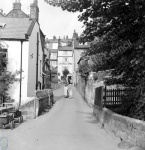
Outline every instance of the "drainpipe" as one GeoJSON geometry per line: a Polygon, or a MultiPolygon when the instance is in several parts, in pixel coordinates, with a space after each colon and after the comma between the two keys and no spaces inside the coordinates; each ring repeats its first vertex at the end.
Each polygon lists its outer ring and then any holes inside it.
{"type": "Polygon", "coordinates": [[[22,82],[22,53],[23,45],[23,41],[21,41],[21,53],[20,66],[20,86],[19,99],[19,106],[21,106],[21,96],[22,82]]]}
{"type": "Polygon", "coordinates": [[[36,62],[36,92],[38,88],[38,62],[39,48],[39,33],[37,31],[37,52],[36,59],[37,57],[36,62]]]}

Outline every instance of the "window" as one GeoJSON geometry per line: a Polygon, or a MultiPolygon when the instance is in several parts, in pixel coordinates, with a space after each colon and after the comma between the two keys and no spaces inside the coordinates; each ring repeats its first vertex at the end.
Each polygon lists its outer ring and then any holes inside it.
{"type": "Polygon", "coordinates": [[[51,59],[57,59],[57,53],[51,53],[51,59]]]}
{"type": "Polygon", "coordinates": [[[67,51],[63,51],[63,55],[67,55],[69,53],[67,51]]]}
{"type": "Polygon", "coordinates": [[[52,60],[51,65],[56,66],[57,65],[57,61],[53,61],[52,60]]]}
{"type": "Polygon", "coordinates": [[[69,58],[65,57],[64,56],[63,61],[67,62],[65,61],[68,61],[68,59],[69,58]]]}
{"type": "Polygon", "coordinates": [[[0,49],[0,59],[3,59],[2,64],[2,68],[3,66],[5,70],[7,66],[6,67],[7,63],[6,60],[7,62],[7,49],[0,49]]]}

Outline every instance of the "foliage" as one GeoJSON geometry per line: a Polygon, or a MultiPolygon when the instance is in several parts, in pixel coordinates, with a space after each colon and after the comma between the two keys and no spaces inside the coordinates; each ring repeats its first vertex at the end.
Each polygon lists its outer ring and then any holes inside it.
{"type": "Polygon", "coordinates": [[[79,64],[79,68],[78,69],[80,74],[82,78],[87,79],[89,74],[91,70],[91,69],[88,63],[88,58],[84,57],[84,59],[83,57],[79,64]]]}
{"type": "Polygon", "coordinates": [[[63,71],[63,75],[66,77],[69,73],[69,70],[68,69],[64,69],[63,71]]]}
{"type": "MultiPolygon", "coordinates": [[[[111,74],[112,78],[107,79],[105,83],[108,85],[116,84],[120,84],[126,87],[133,88],[135,89],[135,91],[132,98],[128,98],[132,100],[134,105],[129,106],[128,109],[130,109],[130,114],[136,115],[137,111],[136,107],[140,108],[140,117],[143,113],[143,109],[145,106],[144,98],[145,88],[145,52],[145,1],[143,0],[97,0],[94,4],[89,0],[71,0],[69,1],[59,1],[60,3],[53,2],[48,4],[60,7],[65,10],[72,12],[80,11],[79,21],[83,22],[85,29],[81,35],[80,42],[87,42],[91,41],[92,43],[91,47],[88,51],[87,55],[90,56],[91,66],[92,71],[96,71],[109,69],[113,69],[111,74]],[[131,44],[127,47],[127,42],[131,44]]],[[[80,72],[82,69],[80,66],[80,72]]]]}
{"type": "Polygon", "coordinates": [[[6,67],[8,62],[5,56],[4,58],[4,55],[6,54],[2,53],[0,55],[0,95],[4,97],[5,99],[5,103],[6,101],[11,102],[10,98],[8,94],[8,91],[10,87],[10,85],[14,83],[15,82],[21,81],[20,80],[20,79],[16,77],[20,74],[20,71],[17,71],[13,73],[6,70],[8,69],[6,67]]]}

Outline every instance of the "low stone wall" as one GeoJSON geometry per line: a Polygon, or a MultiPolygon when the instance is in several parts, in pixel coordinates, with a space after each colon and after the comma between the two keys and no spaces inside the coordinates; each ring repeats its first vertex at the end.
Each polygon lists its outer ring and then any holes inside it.
{"type": "Polygon", "coordinates": [[[51,95],[46,97],[40,98],[36,98],[27,103],[23,105],[19,108],[22,112],[22,114],[25,118],[26,116],[26,119],[33,119],[40,115],[41,115],[42,112],[47,108],[52,106],[53,98],[53,94],[51,95]]]}
{"type": "Polygon", "coordinates": [[[86,81],[80,77],[79,78],[78,83],[76,87],[78,91],[81,95],[84,100],[91,106],[95,105],[94,104],[95,92],[95,88],[101,86],[103,86],[103,83],[99,81],[89,80],[86,81]]]}
{"type": "Polygon", "coordinates": [[[140,147],[140,148],[145,149],[145,122],[143,121],[138,120],[123,116],[117,114],[111,111],[106,108],[101,109],[100,107],[96,106],[94,106],[93,113],[98,121],[101,123],[102,128],[106,129],[106,130],[111,132],[112,133],[117,137],[135,147],[135,146],[140,147]]]}

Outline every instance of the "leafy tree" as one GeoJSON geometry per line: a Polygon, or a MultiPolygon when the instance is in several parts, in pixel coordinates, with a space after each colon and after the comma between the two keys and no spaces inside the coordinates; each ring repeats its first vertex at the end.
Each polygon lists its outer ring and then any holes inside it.
{"type": "MultiPolygon", "coordinates": [[[[12,102],[14,101],[10,99],[8,92],[9,89],[11,84],[15,82],[20,81],[20,79],[16,77],[20,74],[20,71],[17,71],[14,73],[7,71],[6,67],[8,62],[5,56],[5,53],[0,53],[0,101],[1,103],[6,102],[12,102]]],[[[2,51],[1,45],[0,48],[2,51]]]]}
{"type": "Polygon", "coordinates": [[[129,113],[137,118],[141,119],[145,119],[145,114],[143,114],[143,110],[145,107],[145,102],[144,98],[145,88],[145,42],[145,1],[143,0],[98,0],[94,3],[90,0],[83,0],[57,1],[49,1],[45,0],[51,5],[60,7],[64,10],[71,12],[79,11],[81,14],[78,20],[83,22],[85,28],[80,38],[80,42],[84,42],[93,41],[92,45],[87,54],[90,56],[92,70],[96,71],[108,69],[113,69],[112,74],[112,78],[110,78],[105,82],[107,85],[118,84],[124,85],[126,87],[135,89],[133,93],[134,99],[132,97],[126,96],[132,104],[132,108],[128,108],[129,113]],[[126,42],[129,42],[131,46],[127,47],[126,42]],[[101,56],[101,61],[99,60],[101,56]]]}
{"type": "Polygon", "coordinates": [[[63,71],[63,75],[66,77],[69,73],[69,70],[68,69],[64,69],[63,71]]]}

